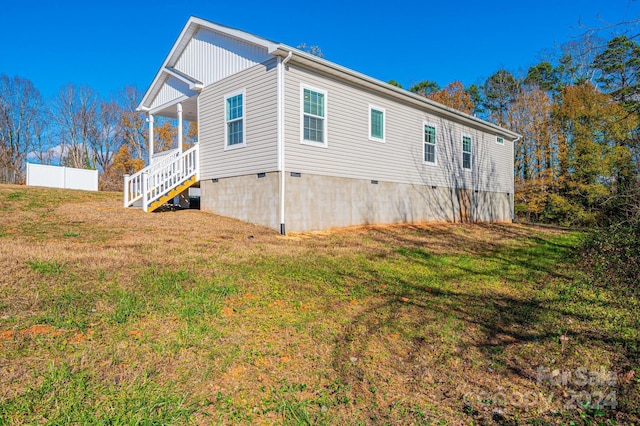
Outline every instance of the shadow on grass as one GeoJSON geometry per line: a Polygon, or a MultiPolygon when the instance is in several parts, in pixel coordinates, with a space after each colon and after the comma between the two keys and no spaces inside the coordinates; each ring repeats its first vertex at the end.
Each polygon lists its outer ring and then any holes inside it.
{"type": "MultiPolygon", "coordinates": [[[[553,368],[581,368],[587,360],[595,364],[604,361],[589,357],[590,350],[600,349],[618,357],[613,368],[629,368],[638,357],[639,335],[628,331],[634,327],[632,317],[623,316],[624,325],[617,328],[608,326],[610,312],[620,310],[624,304],[614,300],[593,300],[588,289],[583,288],[571,266],[574,247],[570,244],[540,237],[528,231],[485,224],[484,229],[522,242],[512,247],[489,239],[480,241],[446,230],[415,228],[415,238],[400,237],[391,229],[376,230],[375,237],[388,246],[397,247],[383,262],[371,262],[365,275],[344,277],[356,282],[366,275],[371,292],[377,293],[376,302],[361,310],[345,327],[335,341],[332,365],[342,382],[362,392],[385,371],[375,362],[366,362],[379,356],[388,360],[383,367],[395,371],[389,377],[404,377],[404,385],[416,393],[441,394],[440,399],[453,399],[460,413],[464,410],[462,394],[451,388],[451,380],[486,389],[517,380],[533,389],[553,391],[551,387],[540,386],[537,368],[558,362],[553,368]],[[434,235],[447,242],[446,247],[438,247],[438,254],[432,253],[425,241],[434,235]],[[388,336],[400,336],[400,343],[388,336]],[[452,254],[445,253],[450,246],[452,254]],[[494,373],[497,377],[485,379],[494,373]]],[[[638,416],[637,389],[622,387],[619,410],[608,415],[638,416]]],[[[525,417],[548,420],[547,414],[524,413],[525,417]]],[[[599,369],[601,364],[585,367],[599,369]]]]}

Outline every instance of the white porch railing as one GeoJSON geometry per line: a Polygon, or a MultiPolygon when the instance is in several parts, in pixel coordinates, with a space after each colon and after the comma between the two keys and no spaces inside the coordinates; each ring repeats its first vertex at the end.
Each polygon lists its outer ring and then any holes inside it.
{"type": "Polygon", "coordinates": [[[124,177],[124,207],[129,207],[141,201],[143,211],[148,211],[150,204],[167,194],[171,190],[199,173],[199,145],[197,144],[185,152],[181,153],[176,149],[156,160],[152,164],[132,175],[124,177]]]}
{"type": "Polygon", "coordinates": [[[174,148],[174,149],[163,151],[156,153],[151,157],[151,161],[150,164],[155,164],[163,160],[168,157],[174,157],[179,154],[179,150],[178,148],[174,148]]]}

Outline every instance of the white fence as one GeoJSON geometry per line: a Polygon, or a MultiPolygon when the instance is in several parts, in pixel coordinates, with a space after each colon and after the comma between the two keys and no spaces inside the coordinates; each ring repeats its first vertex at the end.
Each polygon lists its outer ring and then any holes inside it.
{"type": "Polygon", "coordinates": [[[99,175],[97,170],[91,170],[45,165],[27,163],[27,175],[26,184],[29,186],[38,186],[58,188],[74,189],[94,191],[98,191],[98,179],[99,175]]]}

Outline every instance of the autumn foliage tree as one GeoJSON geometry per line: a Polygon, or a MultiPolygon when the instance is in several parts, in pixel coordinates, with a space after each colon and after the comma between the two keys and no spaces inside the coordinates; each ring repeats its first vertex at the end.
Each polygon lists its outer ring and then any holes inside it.
{"type": "Polygon", "coordinates": [[[173,125],[172,121],[166,120],[159,125],[156,125],[154,129],[154,153],[156,153],[172,149],[175,142],[177,138],[177,127],[173,125]]]}
{"type": "Polygon", "coordinates": [[[456,109],[467,114],[472,114],[475,109],[475,105],[469,94],[465,89],[462,83],[458,81],[454,81],[443,88],[443,89],[427,95],[427,97],[448,107],[456,109]]]}
{"type": "Polygon", "coordinates": [[[515,170],[515,200],[526,205],[529,219],[533,213],[537,217],[541,214],[546,204],[547,195],[554,190],[558,178],[555,163],[558,155],[555,143],[555,132],[551,118],[552,101],[546,92],[537,87],[518,91],[507,111],[508,126],[522,136],[514,146],[515,170]]]}
{"type": "Polygon", "coordinates": [[[111,166],[107,172],[103,174],[100,184],[100,190],[122,190],[124,175],[130,175],[135,173],[144,168],[145,162],[143,159],[133,157],[130,148],[128,144],[122,144],[114,156],[111,166]]]}
{"type": "Polygon", "coordinates": [[[630,150],[618,141],[629,139],[638,125],[637,117],[626,112],[622,105],[590,84],[587,83],[563,89],[561,100],[554,108],[553,115],[560,129],[559,140],[561,154],[559,167],[563,193],[572,203],[574,207],[570,213],[577,215],[586,222],[595,222],[605,200],[623,186],[637,178],[630,150]]]}

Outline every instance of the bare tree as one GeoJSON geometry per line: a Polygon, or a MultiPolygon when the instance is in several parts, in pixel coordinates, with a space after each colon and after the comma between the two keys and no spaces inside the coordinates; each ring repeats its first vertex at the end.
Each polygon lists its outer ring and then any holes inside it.
{"type": "Polygon", "coordinates": [[[95,129],[89,142],[92,154],[92,158],[96,166],[100,168],[103,173],[108,173],[110,167],[113,161],[113,157],[122,143],[122,130],[121,121],[122,111],[119,104],[115,101],[101,101],[97,113],[96,122],[94,123],[95,129]]]}
{"type": "Polygon", "coordinates": [[[142,95],[135,86],[127,86],[120,92],[121,122],[122,135],[124,142],[128,145],[133,156],[140,159],[146,158],[147,144],[147,137],[148,127],[146,123],[146,117],[144,113],[136,110],[137,106],[141,99],[142,95]]]}
{"type": "Polygon", "coordinates": [[[62,88],[52,103],[52,112],[58,128],[58,141],[64,152],[63,163],[69,166],[79,168],[92,167],[89,151],[92,139],[97,136],[96,122],[98,105],[97,98],[93,90],[85,86],[77,87],[72,84],[68,84],[62,88]]]}
{"type": "MultiPolygon", "coordinates": [[[[579,27],[584,30],[586,35],[591,35],[605,31],[615,30],[631,39],[634,39],[640,36],[636,28],[640,25],[640,18],[627,19],[617,22],[609,22],[598,15],[596,17],[600,22],[600,26],[593,27],[586,25],[579,21],[579,27]]],[[[636,1],[638,0],[630,0],[629,4],[636,1]]]]}
{"type": "Polygon", "coordinates": [[[588,82],[595,85],[596,72],[592,66],[594,59],[601,51],[604,44],[604,41],[594,33],[585,33],[579,38],[566,43],[560,46],[562,55],[559,61],[561,74],[559,79],[566,85],[580,84],[588,82]]]}
{"type": "Polygon", "coordinates": [[[52,147],[50,133],[50,122],[51,118],[49,110],[45,108],[42,108],[39,114],[36,115],[33,125],[33,136],[34,138],[30,154],[30,158],[35,158],[40,164],[51,164],[58,161],[59,163],[61,151],[59,147],[53,146],[52,147]]]}
{"type": "Polygon", "coordinates": [[[312,55],[316,56],[320,58],[324,58],[324,55],[320,47],[316,45],[307,45],[306,43],[302,43],[298,45],[297,44],[296,48],[301,50],[312,55]]]}
{"type": "Polygon", "coordinates": [[[30,80],[17,77],[12,77],[2,74],[0,78],[0,181],[15,183],[22,181],[24,172],[24,163],[34,143],[36,123],[43,109],[43,101],[41,95],[30,80]]]}

